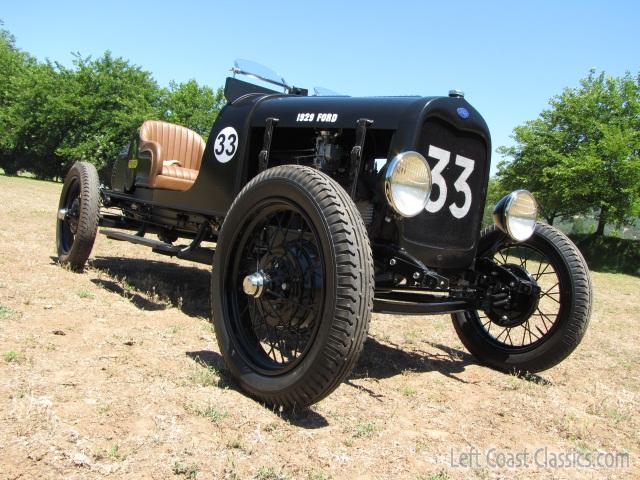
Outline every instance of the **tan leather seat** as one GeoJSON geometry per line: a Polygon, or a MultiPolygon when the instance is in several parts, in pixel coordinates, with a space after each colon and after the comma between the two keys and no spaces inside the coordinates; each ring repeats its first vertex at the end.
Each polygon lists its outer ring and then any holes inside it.
{"type": "Polygon", "coordinates": [[[153,120],[149,120],[144,122],[139,131],[140,136],[139,151],[142,152],[146,151],[151,153],[151,171],[149,177],[149,185],[154,188],[159,188],[182,191],[187,190],[192,186],[198,174],[201,164],[205,143],[201,136],[188,128],[165,122],[153,120]]]}

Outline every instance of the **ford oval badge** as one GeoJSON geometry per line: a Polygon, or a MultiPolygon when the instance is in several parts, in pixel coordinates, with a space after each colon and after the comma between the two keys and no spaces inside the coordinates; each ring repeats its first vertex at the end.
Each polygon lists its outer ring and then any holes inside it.
{"type": "Polygon", "coordinates": [[[462,107],[458,107],[457,109],[457,113],[462,119],[466,119],[469,118],[470,114],[468,110],[466,108],[462,107]]]}

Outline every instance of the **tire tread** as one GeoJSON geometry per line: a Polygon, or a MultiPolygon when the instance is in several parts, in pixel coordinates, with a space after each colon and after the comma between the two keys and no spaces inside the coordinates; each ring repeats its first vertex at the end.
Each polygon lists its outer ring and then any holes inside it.
{"type": "Polygon", "coordinates": [[[312,194],[328,227],[335,263],[335,305],[333,320],[324,349],[307,375],[286,391],[275,394],[251,392],[268,403],[289,408],[309,405],[318,401],[333,391],[352,370],[359,357],[365,342],[373,307],[374,285],[374,273],[372,253],[366,228],[358,210],[347,192],[335,181],[323,173],[307,166],[285,165],[272,168],[254,177],[237,197],[230,208],[230,212],[241,199],[244,192],[251,190],[256,184],[274,178],[292,182],[312,194]]]}
{"type": "Polygon", "coordinates": [[[90,255],[95,241],[99,220],[100,196],[100,189],[98,173],[94,165],[83,161],[74,163],[66,177],[61,195],[61,203],[65,197],[66,190],[76,177],[80,184],[80,202],[81,206],[79,215],[77,232],[70,250],[66,253],[61,252],[60,242],[58,238],[58,250],[60,263],[68,266],[75,271],[82,271],[90,255]]]}
{"type": "MultiPolygon", "coordinates": [[[[570,280],[570,303],[567,307],[568,312],[563,319],[556,320],[562,323],[553,335],[558,339],[551,338],[546,341],[554,341],[554,348],[545,350],[542,354],[525,355],[512,354],[506,359],[492,352],[486,341],[471,328],[466,328],[465,324],[475,312],[468,312],[452,315],[454,327],[465,348],[480,361],[498,370],[536,373],[553,367],[569,356],[581,342],[587,330],[592,310],[592,284],[587,264],[582,254],[574,243],[564,233],[549,225],[538,222],[534,234],[542,238],[561,257],[570,280]]],[[[491,225],[481,231],[481,239],[497,232],[497,227],[491,225]]]]}

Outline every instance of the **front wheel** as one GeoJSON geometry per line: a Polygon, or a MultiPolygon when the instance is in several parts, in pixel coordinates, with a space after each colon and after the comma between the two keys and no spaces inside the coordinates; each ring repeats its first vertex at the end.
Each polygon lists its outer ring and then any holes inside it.
{"type": "Polygon", "coordinates": [[[469,352],[484,364],[502,371],[534,373],[551,368],[562,361],[577,347],[584,335],[590,318],[592,300],[591,280],[585,260],[573,242],[560,231],[548,225],[538,223],[530,240],[517,244],[505,237],[501,242],[500,237],[505,236],[493,226],[486,229],[482,234],[484,244],[499,243],[493,254],[493,261],[521,278],[534,282],[537,286],[530,298],[513,298],[517,305],[500,306],[483,311],[466,311],[452,315],[453,323],[458,336],[469,352]]]}
{"type": "Polygon", "coordinates": [[[324,174],[308,167],[285,165],[270,169],[260,174],[247,184],[235,200],[226,217],[218,240],[212,274],[212,315],[219,347],[228,367],[243,389],[269,404],[283,407],[306,406],[318,401],[335,389],[352,369],[363,347],[371,314],[374,288],[372,255],[365,227],[355,205],[341,186],[324,174]]]}

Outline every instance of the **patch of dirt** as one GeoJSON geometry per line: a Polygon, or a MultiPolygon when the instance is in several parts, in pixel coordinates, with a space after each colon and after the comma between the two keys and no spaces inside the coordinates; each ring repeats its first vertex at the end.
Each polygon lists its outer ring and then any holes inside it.
{"type": "Polygon", "coordinates": [[[55,216],[61,184],[0,176],[0,202],[3,218],[0,240],[0,478],[247,478],[270,479],[386,478],[431,479],[462,478],[637,478],[639,448],[640,334],[638,330],[640,278],[594,273],[595,306],[590,329],[578,350],[563,364],[538,376],[520,378],[496,372],[477,364],[459,343],[448,317],[404,317],[375,315],[362,357],[353,374],[333,394],[310,409],[287,414],[271,410],[241,393],[226,372],[209,321],[209,270],[203,266],[156,255],[144,248],[98,237],[88,271],[77,275],[58,266],[55,257],[55,216]],[[630,466],[610,469],[490,466],[486,461],[486,452],[532,452],[545,446],[550,453],[627,452],[630,466]],[[464,467],[464,454],[473,459],[478,450],[478,461],[464,467]]]}

